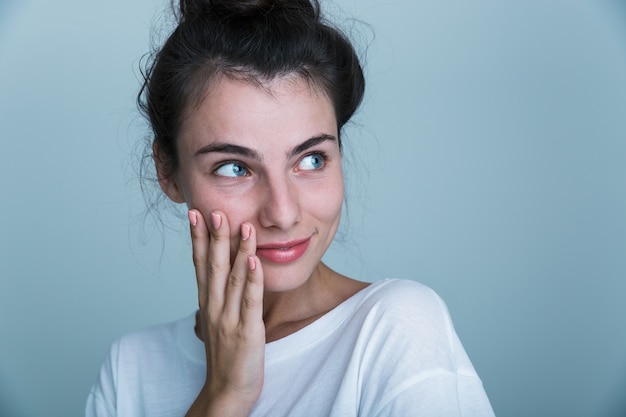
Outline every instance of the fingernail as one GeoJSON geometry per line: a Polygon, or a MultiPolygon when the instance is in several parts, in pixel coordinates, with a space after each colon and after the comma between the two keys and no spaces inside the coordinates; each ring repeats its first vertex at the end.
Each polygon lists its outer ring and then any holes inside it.
{"type": "Polygon", "coordinates": [[[256,263],[255,258],[251,255],[249,255],[248,258],[249,268],[251,271],[255,271],[256,269],[256,263]]]}
{"type": "Polygon", "coordinates": [[[215,229],[219,229],[219,228],[221,224],[221,217],[217,214],[215,213],[211,213],[212,223],[212,224],[215,229]]]}
{"type": "Polygon", "coordinates": [[[188,213],[189,220],[191,225],[194,226],[198,225],[197,224],[197,215],[195,211],[191,210],[189,210],[188,213]]]}
{"type": "Polygon", "coordinates": [[[242,240],[244,240],[244,241],[249,239],[251,231],[251,227],[248,224],[244,223],[241,226],[241,232],[242,240]]]}

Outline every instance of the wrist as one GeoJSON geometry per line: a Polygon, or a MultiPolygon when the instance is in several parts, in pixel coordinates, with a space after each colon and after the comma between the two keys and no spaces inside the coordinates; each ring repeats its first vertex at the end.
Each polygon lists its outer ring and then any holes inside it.
{"type": "Polygon", "coordinates": [[[187,413],[185,417],[247,417],[257,399],[252,401],[246,398],[239,396],[223,392],[212,392],[205,385],[187,413]]]}

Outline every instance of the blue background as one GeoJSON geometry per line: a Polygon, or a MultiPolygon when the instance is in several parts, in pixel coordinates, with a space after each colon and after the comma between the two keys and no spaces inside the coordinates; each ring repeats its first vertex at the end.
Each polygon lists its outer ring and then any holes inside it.
{"type": "MultiPolygon", "coordinates": [[[[387,276],[414,279],[433,287],[447,302],[460,336],[481,377],[498,416],[626,416],[626,3],[616,0],[441,0],[337,0],[323,3],[331,16],[349,31],[365,57],[368,86],[365,104],[345,134],[349,200],[346,222],[326,261],[340,271],[370,282],[387,276]]],[[[110,342],[126,332],[188,314],[197,305],[184,210],[163,211],[164,228],[146,214],[136,174],[146,127],[135,109],[139,58],[148,50],[151,36],[162,34],[164,1],[5,0],[0,3],[0,416],[81,416],[88,391],[110,342]]]]}

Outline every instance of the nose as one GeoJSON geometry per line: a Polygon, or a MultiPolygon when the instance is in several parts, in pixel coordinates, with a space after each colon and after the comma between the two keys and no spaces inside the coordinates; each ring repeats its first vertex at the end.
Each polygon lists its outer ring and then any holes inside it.
{"type": "Polygon", "coordinates": [[[277,228],[287,230],[301,221],[301,213],[298,189],[296,184],[288,178],[275,179],[267,180],[265,185],[261,191],[262,195],[262,203],[260,208],[259,219],[261,226],[268,228],[277,228]]]}

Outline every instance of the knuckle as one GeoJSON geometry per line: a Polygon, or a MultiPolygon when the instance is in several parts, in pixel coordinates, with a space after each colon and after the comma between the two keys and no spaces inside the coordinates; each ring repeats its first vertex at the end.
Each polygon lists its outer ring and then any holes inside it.
{"type": "Polygon", "coordinates": [[[238,255],[245,256],[247,256],[249,253],[249,248],[247,242],[246,243],[245,241],[241,243],[238,249],[238,255]]]}
{"type": "Polygon", "coordinates": [[[259,300],[252,296],[248,295],[244,295],[242,299],[242,301],[244,308],[248,309],[252,309],[253,308],[258,307],[261,302],[259,300]]]}
{"type": "Polygon", "coordinates": [[[237,287],[241,286],[244,280],[244,278],[243,278],[234,272],[229,275],[228,283],[230,287],[237,287]]]}
{"type": "Polygon", "coordinates": [[[213,241],[223,241],[226,239],[228,239],[228,235],[222,232],[222,230],[218,230],[216,231],[211,231],[210,234],[210,239],[213,241]]]}
{"type": "Polygon", "coordinates": [[[198,261],[197,263],[194,257],[194,265],[197,267],[201,267],[205,269],[209,275],[212,275],[222,273],[226,274],[229,270],[231,268],[223,262],[219,260],[219,256],[209,256],[207,257],[198,257],[198,261]]]}
{"type": "Polygon", "coordinates": [[[220,267],[218,263],[214,260],[210,260],[206,265],[207,271],[209,275],[213,275],[219,272],[220,271],[220,267]]]}
{"type": "Polygon", "coordinates": [[[218,317],[220,316],[213,315],[209,315],[208,320],[208,324],[211,329],[215,329],[219,332],[223,332],[225,330],[223,325],[223,321],[218,317]]]}
{"type": "Polygon", "coordinates": [[[192,261],[195,267],[197,268],[201,267],[206,264],[204,257],[194,252],[192,255],[192,261]]]}

